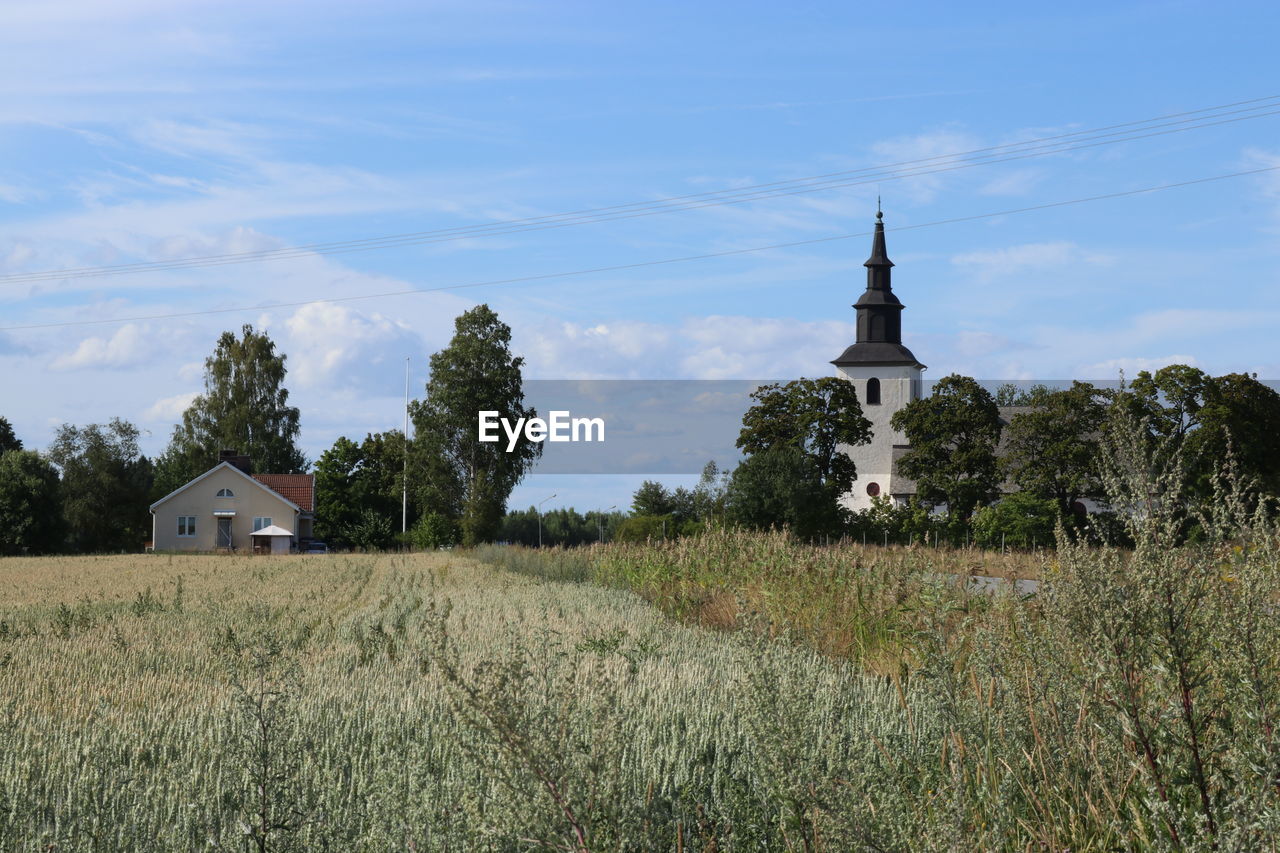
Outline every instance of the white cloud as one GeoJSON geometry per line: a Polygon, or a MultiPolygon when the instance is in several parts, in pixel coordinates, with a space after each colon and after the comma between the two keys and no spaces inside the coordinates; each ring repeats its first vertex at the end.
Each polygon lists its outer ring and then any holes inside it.
{"type": "MultiPolygon", "coordinates": [[[[930,171],[942,169],[955,163],[947,156],[980,148],[981,142],[977,137],[957,129],[941,129],[921,134],[890,139],[875,144],[871,147],[878,164],[930,160],[926,163],[902,167],[904,172],[930,171]]],[[[950,172],[940,172],[895,180],[892,185],[903,187],[911,199],[918,203],[931,203],[943,187],[950,172]]]]}
{"type": "Polygon", "coordinates": [[[98,368],[131,368],[145,363],[151,352],[151,342],[146,328],[130,323],[118,329],[110,338],[92,337],[82,340],[75,350],[56,357],[49,367],[54,370],[74,370],[98,368]]]}
{"type": "Polygon", "coordinates": [[[327,303],[302,306],[283,322],[287,332],[284,349],[289,355],[288,365],[290,375],[300,386],[313,388],[322,386],[363,390],[369,394],[385,391],[389,383],[394,387],[403,375],[403,359],[422,351],[423,345],[418,335],[405,324],[377,313],[365,314],[347,306],[327,303]]]}
{"type": "Polygon", "coordinates": [[[146,410],[142,417],[145,422],[177,422],[198,395],[198,392],[187,392],[159,399],[146,410]]]}
{"type": "Polygon", "coordinates": [[[585,327],[569,323],[527,324],[514,348],[528,357],[528,375],[539,378],[669,378],[712,379],[733,378],[764,379],[822,375],[831,373],[828,363],[855,339],[854,324],[831,321],[803,321],[790,318],[760,318],[724,315],[689,319],[673,324],[626,321],[585,327]]]}
{"type": "Polygon", "coordinates": [[[1116,379],[1121,372],[1130,379],[1141,370],[1154,371],[1172,364],[1183,364],[1191,366],[1200,366],[1195,356],[1186,354],[1174,354],[1160,357],[1140,357],[1116,358],[1080,365],[1074,374],[1082,378],[1103,379],[1116,379]]]}
{"type": "Polygon", "coordinates": [[[971,251],[955,255],[950,259],[953,265],[974,271],[980,278],[987,279],[1020,275],[1030,271],[1041,271],[1073,264],[1106,265],[1111,261],[1105,255],[1084,251],[1072,241],[1054,241],[1017,245],[999,249],[971,251]]]}

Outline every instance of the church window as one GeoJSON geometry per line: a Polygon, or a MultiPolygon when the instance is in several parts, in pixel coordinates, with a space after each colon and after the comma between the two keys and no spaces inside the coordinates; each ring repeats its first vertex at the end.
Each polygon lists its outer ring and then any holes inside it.
{"type": "Polygon", "coordinates": [[[881,405],[881,394],[880,381],[875,377],[868,379],[866,393],[866,404],[871,405],[881,405]]]}
{"type": "Polygon", "coordinates": [[[872,497],[880,496],[880,488],[879,484],[875,482],[870,482],[866,487],[866,493],[872,497]]]}

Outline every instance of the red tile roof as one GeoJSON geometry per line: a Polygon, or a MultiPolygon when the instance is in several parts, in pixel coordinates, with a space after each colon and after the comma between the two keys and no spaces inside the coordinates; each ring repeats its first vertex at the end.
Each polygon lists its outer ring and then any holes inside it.
{"type": "Polygon", "coordinates": [[[253,478],[292,502],[298,505],[303,512],[314,512],[314,474],[254,474],[253,478]]]}

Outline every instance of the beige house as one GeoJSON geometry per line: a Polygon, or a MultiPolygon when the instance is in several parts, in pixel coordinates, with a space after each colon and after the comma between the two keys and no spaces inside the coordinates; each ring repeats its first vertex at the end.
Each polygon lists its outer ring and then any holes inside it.
{"type": "Polygon", "coordinates": [[[153,548],[158,551],[235,551],[250,553],[256,550],[280,553],[306,543],[312,536],[314,493],[314,475],[251,475],[242,470],[243,457],[230,457],[215,467],[151,505],[150,510],[153,517],[153,548]]]}

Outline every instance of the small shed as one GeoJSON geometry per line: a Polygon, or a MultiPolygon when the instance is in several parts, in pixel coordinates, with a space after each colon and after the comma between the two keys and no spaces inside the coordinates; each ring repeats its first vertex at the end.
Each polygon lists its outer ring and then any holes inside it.
{"type": "Polygon", "coordinates": [[[251,533],[254,554],[289,554],[293,537],[292,532],[276,525],[271,525],[251,533]]]}

